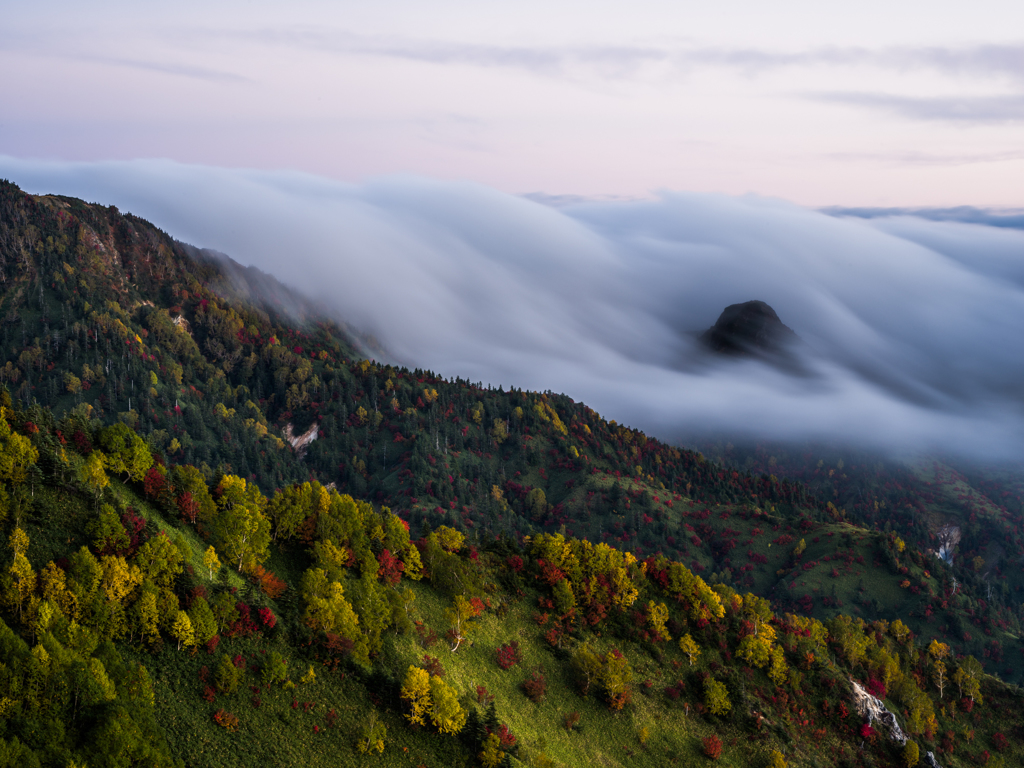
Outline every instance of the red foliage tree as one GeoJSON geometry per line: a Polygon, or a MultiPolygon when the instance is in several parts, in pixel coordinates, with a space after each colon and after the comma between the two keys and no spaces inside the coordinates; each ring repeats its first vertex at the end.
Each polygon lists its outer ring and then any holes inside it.
{"type": "Polygon", "coordinates": [[[702,740],[702,746],[705,756],[712,760],[718,760],[722,751],[722,742],[716,735],[712,734],[702,740]]]}
{"type": "Polygon", "coordinates": [[[404,568],[404,563],[394,556],[388,549],[384,549],[378,557],[379,567],[378,575],[386,585],[391,586],[397,585],[401,579],[404,568]]]}

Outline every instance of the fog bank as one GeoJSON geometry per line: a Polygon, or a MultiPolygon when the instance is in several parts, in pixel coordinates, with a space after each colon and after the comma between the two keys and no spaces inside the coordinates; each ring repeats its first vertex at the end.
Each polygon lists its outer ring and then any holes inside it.
{"type": "Polygon", "coordinates": [[[1017,456],[1024,443],[1024,232],[1010,227],[902,215],[840,216],[763,198],[665,192],[647,201],[570,202],[556,207],[480,186],[413,177],[389,177],[354,185],[296,173],[220,169],[161,161],[51,163],[0,157],[0,173],[31,193],[65,193],[143,216],[182,241],[217,250],[275,275],[332,308],[339,317],[377,336],[398,362],[476,381],[567,393],[607,416],[668,440],[702,431],[738,436],[848,441],[888,450],[945,450],[983,458],[1017,456]],[[724,306],[752,299],[767,301],[804,342],[797,352],[803,373],[796,376],[757,362],[707,359],[696,347],[693,336],[713,324],[724,306]]]}

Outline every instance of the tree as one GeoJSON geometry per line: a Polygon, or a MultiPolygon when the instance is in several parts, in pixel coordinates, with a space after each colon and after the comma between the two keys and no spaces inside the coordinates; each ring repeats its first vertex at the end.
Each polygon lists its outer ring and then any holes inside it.
{"type": "Polygon", "coordinates": [[[967,696],[972,702],[979,703],[983,702],[980,690],[980,677],[983,672],[980,662],[972,656],[968,656],[961,661],[953,679],[959,687],[961,697],[967,696]]]}
{"type": "Polygon", "coordinates": [[[217,573],[221,567],[221,563],[214,548],[211,544],[205,552],[203,558],[203,565],[208,568],[209,579],[213,581],[215,573],[217,573]]]}
{"type": "Polygon", "coordinates": [[[650,600],[647,607],[647,619],[652,633],[658,638],[665,641],[671,641],[671,636],[666,627],[669,617],[669,612],[667,606],[663,603],[656,603],[650,600]]]}
{"type": "Polygon", "coordinates": [[[940,695],[940,700],[944,695],[944,690],[947,680],[946,675],[947,669],[945,663],[940,659],[936,659],[933,663],[933,680],[940,695]]]}
{"type": "Polygon", "coordinates": [[[132,612],[135,628],[139,631],[140,637],[152,644],[156,644],[159,639],[159,614],[155,587],[150,584],[148,590],[144,584],[142,593],[132,606],[132,612]]]}
{"type": "Polygon", "coordinates": [[[217,490],[217,500],[218,512],[213,520],[212,531],[221,549],[233,562],[237,562],[237,569],[240,573],[244,567],[250,567],[267,559],[270,540],[270,523],[262,512],[267,502],[255,484],[247,484],[245,479],[230,474],[222,478],[217,490]]]}
{"type": "Polygon", "coordinates": [[[431,694],[430,675],[424,670],[415,666],[410,666],[402,686],[400,696],[407,704],[410,710],[405,716],[412,724],[425,725],[424,717],[428,714],[431,708],[431,694]]]}
{"type": "Polygon", "coordinates": [[[278,651],[271,651],[262,665],[261,674],[261,679],[264,686],[276,683],[283,683],[287,677],[287,661],[278,651]]]}
{"type": "Polygon", "coordinates": [[[701,654],[701,650],[690,634],[687,634],[680,639],[679,644],[680,649],[688,658],[691,667],[693,666],[695,659],[701,654]]]}
{"type": "Polygon", "coordinates": [[[380,719],[377,712],[372,710],[368,721],[363,728],[361,737],[357,744],[358,752],[365,754],[376,752],[381,755],[385,749],[385,745],[387,734],[387,727],[380,719]]]}
{"type": "Polygon", "coordinates": [[[303,618],[306,624],[312,628],[330,634],[339,636],[352,643],[353,656],[362,663],[367,663],[369,651],[366,640],[359,627],[359,619],[352,606],[345,597],[342,585],[336,581],[329,581],[323,569],[312,568],[307,570],[303,576],[301,588],[306,607],[303,618]]]}
{"type": "Polygon", "coordinates": [[[128,564],[124,557],[107,555],[100,558],[100,562],[102,573],[101,587],[108,602],[120,606],[128,596],[141,584],[143,579],[142,574],[137,566],[128,564]]]}
{"type": "Polygon", "coordinates": [[[702,749],[706,757],[713,761],[717,761],[721,755],[722,749],[722,743],[720,739],[717,735],[713,734],[702,739],[702,749]]]}
{"type": "Polygon", "coordinates": [[[787,680],[789,676],[788,666],[785,661],[783,650],[780,646],[775,646],[771,653],[771,664],[768,675],[777,686],[783,685],[787,680]]]}
{"type": "Polygon", "coordinates": [[[137,482],[142,481],[153,462],[152,456],[144,440],[124,423],[117,423],[101,431],[99,442],[106,452],[105,460],[106,468],[115,473],[123,473],[127,479],[137,482]]]}
{"type": "Polygon", "coordinates": [[[18,527],[10,538],[12,542],[12,548],[15,552],[12,564],[9,569],[11,576],[11,586],[7,601],[18,609],[19,622],[23,617],[23,611],[26,604],[35,590],[36,582],[36,575],[28,559],[14,542],[18,534],[24,537],[26,550],[28,538],[18,527]]]}
{"type": "Polygon", "coordinates": [[[109,484],[109,480],[104,469],[104,455],[100,450],[95,450],[86,457],[79,471],[79,478],[82,483],[93,492],[97,500],[102,492],[109,484]]]}
{"type": "Polygon", "coordinates": [[[430,695],[432,700],[431,715],[431,720],[441,733],[457,734],[461,731],[467,720],[467,713],[460,704],[454,690],[445,683],[443,679],[433,675],[430,679],[430,695]]]}
{"type": "Polygon", "coordinates": [[[505,754],[500,748],[500,739],[496,734],[490,733],[483,742],[483,748],[478,756],[482,765],[486,768],[498,768],[503,762],[505,758],[505,754]]]}
{"type": "Polygon", "coordinates": [[[195,643],[195,639],[192,624],[187,612],[179,610],[175,619],[171,627],[171,634],[178,641],[177,648],[180,652],[183,646],[187,648],[192,647],[195,643]]]}
{"type": "Polygon", "coordinates": [[[38,452],[29,438],[12,431],[6,417],[11,412],[4,407],[0,420],[0,481],[13,485],[18,485],[26,481],[30,467],[38,461],[38,452]]]}
{"type": "Polygon", "coordinates": [[[239,669],[234,665],[230,657],[226,654],[221,657],[214,675],[214,680],[217,690],[224,694],[229,694],[237,690],[240,681],[241,673],[239,669]]]}
{"type": "Polygon", "coordinates": [[[197,595],[188,611],[188,615],[192,625],[196,645],[205,645],[217,632],[217,626],[215,617],[206,599],[197,595]]]}
{"type": "Polygon", "coordinates": [[[616,649],[612,649],[603,657],[602,662],[601,678],[605,694],[610,708],[614,711],[618,711],[631,701],[632,695],[630,684],[632,677],[632,670],[625,655],[616,649]]]}
{"type": "Polygon", "coordinates": [[[902,752],[902,759],[903,763],[906,768],[913,768],[919,764],[919,747],[914,741],[908,740],[906,743],[902,752]]]}
{"type": "MultiPolygon", "coordinates": [[[[391,623],[391,609],[384,587],[376,580],[376,572],[375,561],[364,569],[360,581],[360,595],[357,603],[362,629],[367,641],[369,652],[375,654],[381,650],[381,636],[391,623]]],[[[372,554],[368,557],[373,560],[372,554]]]]}
{"type": "Polygon", "coordinates": [[[730,711],[731,707],[726,686],[722,683],[709,676],[705,681],[705,704],[710,712],[715,715],[725,715],[730,711]]]}
{"type": "Polygon", "coordinates": [[[96,550],[102,553],[113,554],[129,547],[130,541],[122,523],[121,519],[112,506],[104,504],[100,508],[99,517],[87,523],[86,530],[92,536],[96,550]]]}
{"type": "Polygon", "coordinates": [[[742,638],[737,650],[737,655],[744,659],[749,664],[755,667],[762,668],[768,664],[771,660],[772,644],[763,632],[760,636],[756,635],[748,635],[742,638]]]}
{"type": "Polygon", "coordinates": [[[461,644],[475,628],[475,623],[471,621],[479,615],[479,609],[462,595],[456,595],[453,605],[444,612],[450,625],[450,635],[454,644],[450,650],[456,652],[461,644]]]}

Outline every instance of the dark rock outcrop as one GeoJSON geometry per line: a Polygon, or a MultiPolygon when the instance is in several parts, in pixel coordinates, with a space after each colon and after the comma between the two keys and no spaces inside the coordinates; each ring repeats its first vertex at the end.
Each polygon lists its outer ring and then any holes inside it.
{"type": "Polygon", "coordinates": [[[727,306],[715,324],[701,335],[700,340],[706,347],[715,352],[725,354],[756,357],[785,355],[791,345],[798,341],[799,337],[789,328],[783,324],[775,311],[766,302],[756,300],[727,306]]]}

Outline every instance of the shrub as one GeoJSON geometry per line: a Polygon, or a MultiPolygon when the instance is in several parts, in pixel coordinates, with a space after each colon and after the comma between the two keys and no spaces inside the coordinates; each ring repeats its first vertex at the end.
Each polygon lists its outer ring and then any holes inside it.
{"type": "Polygon", "coordinates": [[[507,670],[516,665],[521,661],[518,642],[514,640],[510,643],[496,648],[497,660],[498,666],[503,670],[507,670]]]}
{"type": "Polygon", "coordinates": [[[430,676],[444,677],[445,671],[437,657],[433,657],[425,654],[423,657],[423,667],[430,676]]]}
{"type": "Polygon", "coordinates": [[[722,742],[716,735],[712,734],[702,740],[702,747],[704,755],[712,760],[718,760],[722,751],[722,742]]]}
{"type": "Polygon", "coordinates": [[[573,711],[573,712],[566,714],[564,720],[564,724],[567,731],[573,731],[579,724],[581,717],[580,713],[577,711],[573,711]]]}
{"type": "Polygon", "coordinates": [[[213,716],[214,722],[219,726],[230,732],[238,731],[239,723],[238,717],[233,714],[220,708],[213,716]]]}
{"type": "Polygon", "coordinates": [[[537,667],[523,683],[523,688],[527,696],[535,703],[541,702],[546,697],[546,679],[541,668],[537,667]]]}

